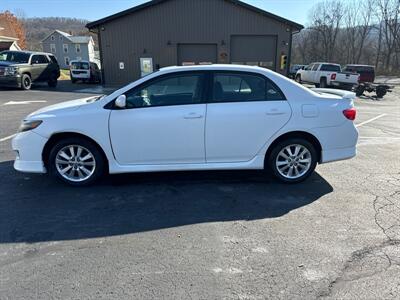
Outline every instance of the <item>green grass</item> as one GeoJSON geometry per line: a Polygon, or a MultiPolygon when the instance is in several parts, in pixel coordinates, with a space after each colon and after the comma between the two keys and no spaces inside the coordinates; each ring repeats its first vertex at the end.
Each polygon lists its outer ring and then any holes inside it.
{"type": "Polygon", "coordinates": [[[61,69],[60,71],[60,75],[59,80],[70,80],[70,74],[68,69],[61,69]]]}

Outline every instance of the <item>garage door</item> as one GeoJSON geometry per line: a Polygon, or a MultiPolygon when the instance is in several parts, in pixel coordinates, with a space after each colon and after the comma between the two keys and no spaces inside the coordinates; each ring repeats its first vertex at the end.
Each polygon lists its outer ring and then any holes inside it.
{"type": "Polygon", "coordinates": [[[181,65],[204,64],[217,63],[217,44],[178,44],[178,64],[181,65]]]}
{"type": "Polygon", "coordinates": [[[256,65],[269,68],[275,70],[276,68],[276,58],[277,36],[270,36],[259,35],[255,36],[247,35],[236,35],[231,37],[231,62],[237,64],[256,65]]]}

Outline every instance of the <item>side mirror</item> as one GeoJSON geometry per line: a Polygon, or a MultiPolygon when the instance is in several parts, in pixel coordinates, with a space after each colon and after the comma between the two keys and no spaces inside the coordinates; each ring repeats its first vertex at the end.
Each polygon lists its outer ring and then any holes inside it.
{"type": "Polygon", "coordinates": [[[126,108],[126,97],[123,93],[122,95],[118,96],[116,100],[115,101],[115,106],[119,108],[126,108]]]}

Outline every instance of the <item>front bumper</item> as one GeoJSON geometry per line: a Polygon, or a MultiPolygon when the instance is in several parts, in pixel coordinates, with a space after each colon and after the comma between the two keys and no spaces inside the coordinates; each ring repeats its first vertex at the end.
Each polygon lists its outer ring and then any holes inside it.
{"type": "Polygon", "coordinates": [[[18,171],[22,172],[35,173],[46,173],[46,169],[42,160],[42,153],[45,145],[48,140],[49,139],[45,138],[31,130],[17,134],[12,141],[12,148],[16,153],[16,158],[14,164],[14,168],[18,171]]]}
{"type": "Polygon", "coordinates": [[[16,75],[18,76],[0,76],[0,86],[9,87],[16,87],[20,88],[21,86],[21,79],[20,75],[16,75]]]}

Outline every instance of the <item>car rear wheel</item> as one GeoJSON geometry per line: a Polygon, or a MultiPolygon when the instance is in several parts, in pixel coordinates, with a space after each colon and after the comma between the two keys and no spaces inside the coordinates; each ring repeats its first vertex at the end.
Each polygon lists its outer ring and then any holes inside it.
{"type": "Polygon", "coordinates": [[[272,149],[269,159],[269,166],[272,171],[274,176],[279,180],[286,183],[295,183],[303,181],[309,177],[315,169],[317,162],[317,152],[312,144],[305,139],[297,138],[292,138],[279,143],[272,149]]]}
{"type": "Polygon", "coordinates": [[[295,77],[295,81],[301,84],[302,83],[301,79],[301,75],[300,74],[295,77]]]}
{"type": "Polygon", "coordinates": [[[57,85],[57,76],[54,74],[52,74],[48,82],[48,86],[51,87],[56,87],[57,85]]]}
{"type": "Polygon", "coordinates": [[[102,154],[96,145],[89,141],[81,138],[70,138],[68,139],[62,140],[54,145],[50,152],[49,159],[49,165],[50,173],[62,181],[71,185],[78,186],[88,185],[94,182],[103,175],[105,168],[105,162],[102,154]]]}
{"type": "Polygon", "coordinates": [[[322,88],[326,88],[327,86],[327,82],[326,78],[321,78],[320,81],[319,87],[322,88]]]}
{"type": "Polygon", "coordinates": [[[21,88],[24,90],[30,90],[32,85],[32,81],[30,76],[28,75],[30,74],[23,74],[21,78],[21,88]]]}

